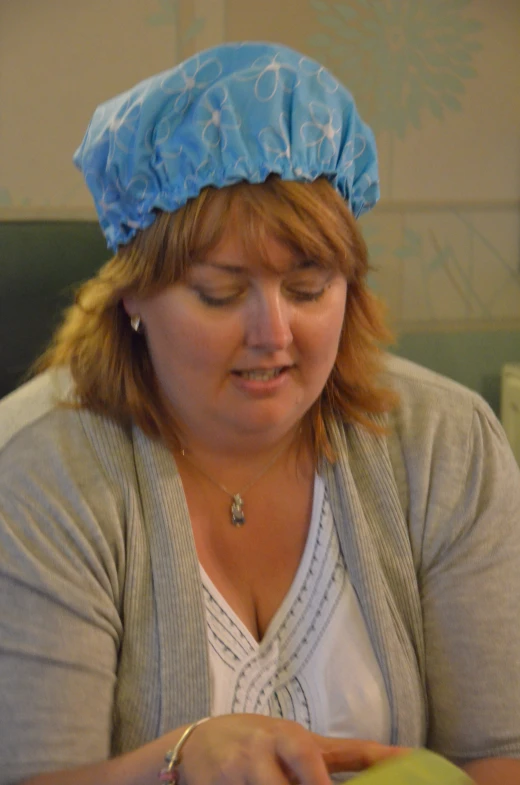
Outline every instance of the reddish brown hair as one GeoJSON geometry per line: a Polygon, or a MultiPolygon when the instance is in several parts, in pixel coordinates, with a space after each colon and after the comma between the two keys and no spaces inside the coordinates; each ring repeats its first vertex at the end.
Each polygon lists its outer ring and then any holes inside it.
{"type": "Polygon", "coordinates": [[[175,425],[160,393],[144,337],[132,331],[121,300],[126,296],[148,297],[183,279],[190,264],[218,243],[231,216],[246,250],[262,255],[264,238],[273,236],[296,251],[342,272],[348,281],[347,305],[336,363],[320,397],[311,408],[309,415],[317,456],[334,457],[326,430],[329,417],[340,417],[343,421],[360,423],[374,431],[381,430],[371,415],[386,412],[395,402],[394,394],[378,385],[382,344],[392,339],[384,320],[381,304],[367,286],[368,254],[359,226],[345,203],[325,179],[304,183],[283,181],[273,175],[263,184],[240,183],[220,190],[208,188],[175,213],[159,213],[151,227],[140,232],[78,290],[75,303],[68,311],[49,348],[35,367],[37,371],[60,365],[70,365],[79,404],[125,423],[133,421],[149,436],[162,438],[176,446],[175,425]]]}

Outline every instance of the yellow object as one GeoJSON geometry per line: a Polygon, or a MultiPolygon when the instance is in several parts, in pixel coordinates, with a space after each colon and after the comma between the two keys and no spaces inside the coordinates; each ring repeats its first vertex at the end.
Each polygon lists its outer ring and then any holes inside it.
{"type": "Polygon", "coordinates": [[[470,785],[474,781],[460,769],[442,757],[428,750],[416,750],[399,757],[393,758],[374,766],[355,777],[354,782],[358,785],[470,785]]]}

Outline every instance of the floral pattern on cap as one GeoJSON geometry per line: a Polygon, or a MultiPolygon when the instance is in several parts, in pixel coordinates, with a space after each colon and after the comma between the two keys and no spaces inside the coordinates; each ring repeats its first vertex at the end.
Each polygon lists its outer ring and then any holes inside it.
{"type": "Polygon", "coordinates": [[[356,218],[374,206],[379,196],[377,157],[374,135],[359,116],[352,95],[321,64],[286,47],[264,43],[227,44],[202,52],[176,67],[145,80],[127,92],[104,103],[96,109],[82,143],[73,158],[82,173],[94,199],[101,226],[111,250],[129,242],[138,230],[147,228],[154,222],[157,210],[176,211],[208,185],[220,188],[242,181],[261,183],[273,172],[285,180],[313,181],[324,175],[347,202],[356,218]]]}

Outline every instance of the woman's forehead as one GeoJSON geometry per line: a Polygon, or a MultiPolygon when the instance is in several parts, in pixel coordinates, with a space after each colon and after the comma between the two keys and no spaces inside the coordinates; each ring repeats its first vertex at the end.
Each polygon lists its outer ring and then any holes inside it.
{"type": "Polygon", "coordinates": [[[244,228],[238,221],[227,221],[216,242],[201,255],[200,260],[225,264],[251,265],[266,267],[276,270],[284,270],[302,266],[311,261],[326,261],[316,257],[317,243],[314,248],[306,248],[303,243],[296,242],[296,238],[288,237],[274,227],[261,224],[244,228]]]}
{"type": "Polygon", "coordinates": [[[282,272],[303,266],[310,260],[304,250],[285,241],[272,230],[267,229],[256,237],[252,237],[242,231],[232,223],[228,223],[217,242],[200,257],[200,262],[229,268],[232,272],[232,268],[255,267],[264,267],[278,272],[282,272]]]}
{"type": "MultiPolygon", "coordinates": [[[[196,217],[195,231],[191,235],[191,261],[221,258],[226,261],[237,259],[253,264],[277,268],[298,264],[307,260],[318,262],[325,267],[344,268],[347,248],[335,228],[317,209],[316,200],[307,194],[305,204],[298,203],[297,199],[268,189],[262,185],[239,185],[211,193],[196,217]]],[[[314,197],[312,184],[306,184],[311,196],[314,197]]]]}

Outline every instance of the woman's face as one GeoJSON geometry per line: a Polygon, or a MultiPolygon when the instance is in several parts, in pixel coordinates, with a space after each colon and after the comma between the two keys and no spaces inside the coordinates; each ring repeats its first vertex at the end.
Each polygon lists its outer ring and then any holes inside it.
{"type": "Polygon", "coordinates": [[[246,439],[258,444],[272,442],[290,432],[320,395],[335,361],[345,312],[347,285],[343,275],[302,258],[276,240],[268,239],[266,246],[268,265],[248,257],[234,233],[227,231],[218,245],[204,259],[190,267],[187,279],[145,300],[125,299],[127,312],[141,316],[153,365],[162,388],[184,433],[183,439],[220,445],[238,445],[246,439]]]}

